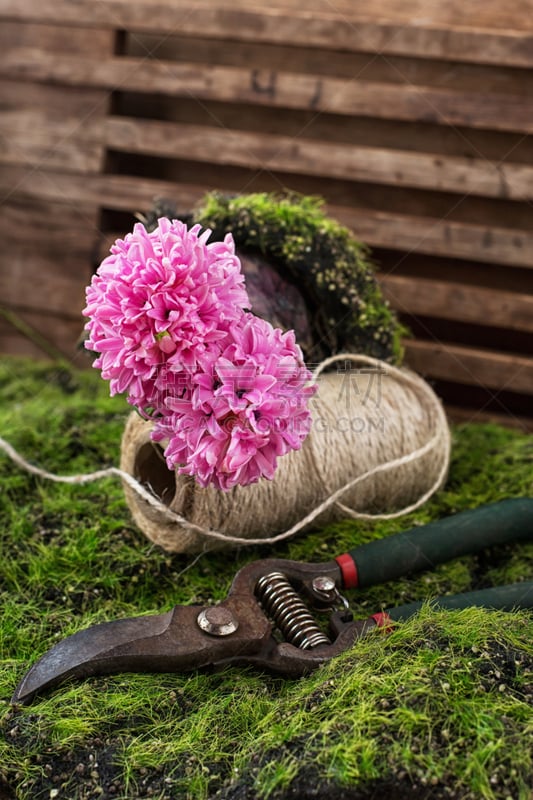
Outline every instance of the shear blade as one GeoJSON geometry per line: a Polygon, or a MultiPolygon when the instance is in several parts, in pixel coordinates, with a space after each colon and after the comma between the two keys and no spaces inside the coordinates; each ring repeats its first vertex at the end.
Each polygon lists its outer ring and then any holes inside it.
{"type": "Polygon", "coordinates": [[[190,627],[191,607],[176,607],[165,614],[118,620],[99,624],[69,636],[51,648],[27,673],[17,687],[12,698],[12,703],[28,703],[38,693],[72,677],[83,678],[98,674],[106,674],[124,671],[172,671],[188,664],[193,655],[198,656],[199,643],[185,633],[190,627]]]}

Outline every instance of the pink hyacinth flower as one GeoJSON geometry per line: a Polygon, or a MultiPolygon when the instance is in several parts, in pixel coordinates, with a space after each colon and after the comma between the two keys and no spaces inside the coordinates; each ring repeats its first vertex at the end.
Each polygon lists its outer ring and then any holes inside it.
{"type": "Polygon", "coordinates": [[[189,230],[183,222],[160,219],[156,230],[150,233],[139,223],[123,240],[117,240],[87,289],[87,347],[99,354],[94,364],[109,382],[111,394],[126,392],[128,401],[154,420],[152,439],[165,442],[165,455],[169,468],[194,477],[201,486],[212,486],[224,490],[274,477],[278,458],[300,447],[312,426],[307,403],[315,390],[292,331],[285,333],[245,310],[250,306],[231,234],[222,242],[207,243],[211,231],[200,232],[198,224],[189,230]]]}
{"type": "Polygon", "coordinates": [[[211,231],[201,232],[198,224],[188,230],[184,223],[162,218],[153,232],[148,233],[142,224],[136,224],[132,233],[112,246],[110,255],[102,262],[86,291],[87,305],[82,314],[90,318],[86,325],[89,335],[86,347],[98,353],[94,365],[110,383],[110,394],[127,392],[129,402],[141,409],[162,404],[168,386],[178,373],[194,374],[201,365],[210,362],[210,349],[225,336],[228,326],[239,319],[249,302],[231,234],[222,242],[207,243],[211,231]]]}
{"type": "Polygon", "coordinates": [[[152,437],[157,441],[167,440],[165,451],[168,468],[178,468],[179,473],[194,476],[200,485],[228,490],[235,486],[255,483],[261,478],[273,479],[278,458],[293,449],[299,449],[311,426],[311,416],[307,405],[317,386],[308,384],[312,375],[305,366],[300,348],[296,345],[293,332],[282,333],[267,322],[244,312],[240,320],[230,325],[226,337],[217,343],[218,354],[208,370],[200,370],[192,377],[191,388],[180,396],[166,398],[164,416],[156,421],[152,437]]]}

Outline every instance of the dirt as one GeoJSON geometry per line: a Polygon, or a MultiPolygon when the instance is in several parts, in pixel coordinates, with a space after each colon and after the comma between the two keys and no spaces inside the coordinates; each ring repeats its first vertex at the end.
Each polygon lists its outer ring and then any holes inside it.
{"type": "Polygon", "coordinates": [[[5,787],[5,799],[0,784],[0,800],[64,800],[115,800],[126,797],[130,800],[148,800],[153,797],[159,800],[173,800],[178,796],[170,792],[171,786],[163,771],[141,769],[135,776],[135,784],[125,789],[122,772],[118,757],[121,747],[120,740],[94,738],[83,748],[78,748],[68,753],[54,753],[50,747],[34,760],[40,769],[34,781],[20,784],[15,775],[11,788],[5,787]]]}
{"type": "MultiPolygon", "coordinates": [[[[317,800],[317,798],[327,798],[327,800],[464,800],[464,795],[458,794],[449,787],[439,785],[425,786],[411,782],[406,776],[401,774],[367,784],[363,787],[357,788],[345,788],[320,781],[317,774],[310,771],[303,776],[298,777],[289,788],[272,796],[279,800],[317,800]]],[[[216,795],[216,800],[257,800],[257,794],[252,786],[239,785],[216,795]]]]}

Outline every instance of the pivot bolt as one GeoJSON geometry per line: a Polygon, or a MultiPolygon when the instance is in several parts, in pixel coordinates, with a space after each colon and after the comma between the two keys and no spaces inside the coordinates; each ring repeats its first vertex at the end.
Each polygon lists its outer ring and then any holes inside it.
{"type": "Polygon", "coordinates": [[[312,587],[314,591],[321,595],[329,595],[336,592],[336,586],[334,580],[326,576],[318,576],[313,579],[312,583],[312,587]]]}
{"type": "Polygon", "coordinates": [[[203,609],[199,614],[197,618],[197,623],[201,629],[205,632],[215,636],[226,636],[235,632],[238,627],[238,622],[230,610],[222,606],[214,606],[203,609]]]}

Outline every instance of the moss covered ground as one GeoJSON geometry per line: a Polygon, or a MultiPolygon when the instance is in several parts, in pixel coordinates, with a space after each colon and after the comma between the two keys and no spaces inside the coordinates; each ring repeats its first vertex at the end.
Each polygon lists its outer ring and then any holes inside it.
{"type": "MultiPolygon", "coordinates": [[[[62,685],[26,708],[11,708],[9,698],[26,669],[58,639],[98,621],[167,610],[177,603],[208,602],[223,598],[235,571],[252,559],[273,554],[270,549],[258,547],[194,558],[167,554],[150,544],[130,521],[120,484],[112,480],[76,487],[45,482],[21,471],[0,453],[0,800],[179,798],[234,800],[328,797],[332,800],[376,798],[441,798],[530,800],[533,769],[533,622],[530,614],[482,611],[438,612],[429,608],[389,634],[375,633],[306,679],[288,680],[247,668],[184,674],[126,674],[94,678],[62,685]]],[[[5,358],[0,361],[0,434],[32,461],[49,470],[69,474],[117,464],[121,433],[128,410],[123,399],[107,397],[107,388],[96,373],[5,358]]],[[[343,522],[299,537],[276,548],[277,556],[318,562],[365,541],[468,508],[514,496],[533,494],[533,439],[492,425],[467,425],[454,429],[453,466],[445,489],[421,510],[399,521],[374,524],[343,522]]],[[[369,590],[352,601],[356,617],[418,598],[529,578],[533,575],[533,547],[526,545],[500,548],[439,567],[433,572],[369,590]]]]}

